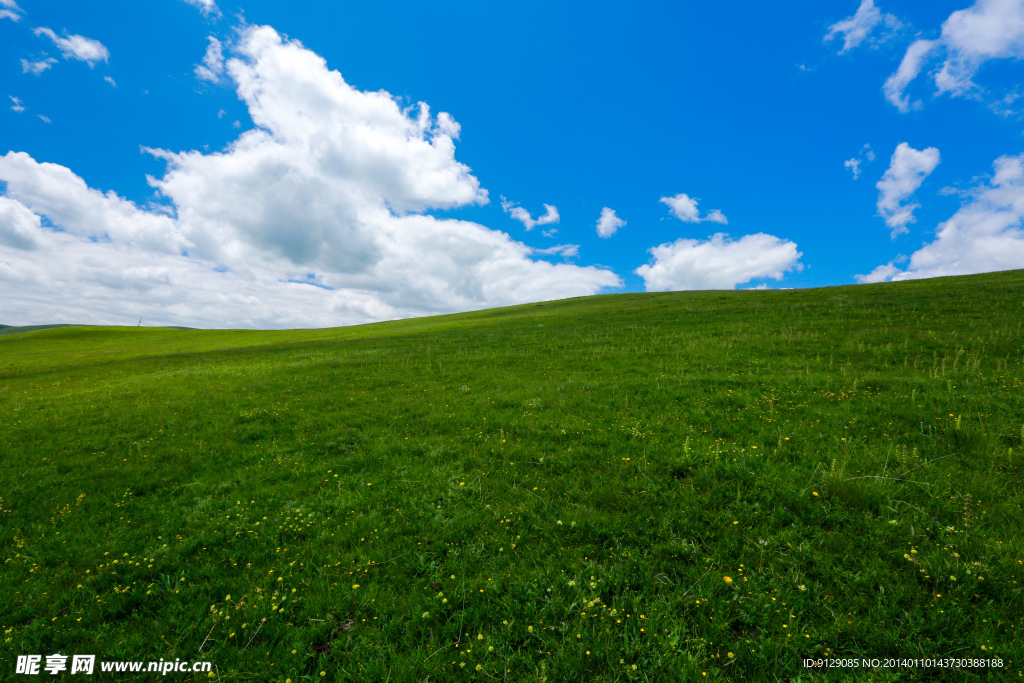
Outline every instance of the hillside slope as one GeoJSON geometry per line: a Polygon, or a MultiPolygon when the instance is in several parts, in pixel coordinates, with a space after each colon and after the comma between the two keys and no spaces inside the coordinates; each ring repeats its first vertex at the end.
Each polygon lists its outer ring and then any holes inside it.
{"type": "Polygon", "coordinates": [[[755,680],[798,677],[806,657],[971,658],[957,668],[986,681],[1017,675],[1022,666],[1024,383],[1024,270],[984,275],[816,290],[695,292],[609,295],[348,328],[275,332],[67,327],[0,336],[0,593],[0,660],[11,663],[0,678],[13,680],[17,655],[96,654],[99,660],[207,660],[216,677],[243,680],[464,680],[755,680]]]}

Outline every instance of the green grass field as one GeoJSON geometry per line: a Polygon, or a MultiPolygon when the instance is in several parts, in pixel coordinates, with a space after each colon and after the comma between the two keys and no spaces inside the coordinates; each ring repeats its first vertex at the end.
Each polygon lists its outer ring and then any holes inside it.
{"type": "MultiPolygon", "coordinates": [[[[0,335],[0,680],[33,680],[14,671],[18,655],[95,654],[99,660],[207,660],[211,673],[168,673],[164,680],[299,681],[537,681],[806,680],[855,677],[874,680],[1009,680],[1024,672],[1024,510],[1024,270],[974,276],[828,289],[610,295],[349,328],[273,332],[67,327],[0,335]],[[803,657],[973,659],[991,666],[807,670],[803,657]]],[[[154,674],[97,674],[93,678],[153,680],[154,674]]]]}

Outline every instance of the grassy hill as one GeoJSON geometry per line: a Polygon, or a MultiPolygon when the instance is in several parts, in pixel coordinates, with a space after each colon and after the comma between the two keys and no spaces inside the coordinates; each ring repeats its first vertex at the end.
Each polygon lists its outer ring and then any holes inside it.
{"type": "Polygon", "coordinates": [[[51,325],[17,326],[0,325],[0,335],[14,334],[53,328],[69,326],[62,324],[55,324],[51,325]]]}
{"type": "Polygon", "coordinates": [[[17,655],[96,654],[98,660],[209,660],[210,673],[169,673],[178,680],[351,681],[805,680],[820,677],[801,658],[961,658],[956,668],[864,670],[877,680],[1003,680],[1024,671],[1024,510],[1024,271],[829,289],[610,295],[339,329],[261,332],[67,326],[0,337],[0,680],[14,680],[17,655]]]}

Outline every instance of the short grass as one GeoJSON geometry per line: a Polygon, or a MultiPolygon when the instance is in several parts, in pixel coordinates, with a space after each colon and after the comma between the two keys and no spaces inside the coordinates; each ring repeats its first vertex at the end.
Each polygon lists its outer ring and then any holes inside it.
{"type": "Polygon", "coordinates": [[[217,681],[528,681],[805,680],[852,675],[803,669],[802,657],[1001,659],[1003,668],[861,669],[856,675],[874,680],[1007,680],[1024,671],[1024,510],[1024,271],[832,289],[611,295],[343,329],[271,332],[69,327],[0,336],[0,679],[13,681],[17,654],[96,654],[101,660],[209,660],[217,681]]]}

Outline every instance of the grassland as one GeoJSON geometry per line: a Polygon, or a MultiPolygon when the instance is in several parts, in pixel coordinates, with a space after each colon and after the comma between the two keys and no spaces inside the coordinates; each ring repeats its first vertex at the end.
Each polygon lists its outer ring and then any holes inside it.
{"type": "MultiPolygon", "coordinates": [[[[1024,671],[1024,500],[1024,271],[832,289],[611,295],[350,328],[277,332],[64,327],[0,337],[0,680],[30,680],[14,673],[18,654],[95,654],[103,660],[209,660],[215,681],[523,681],[808,680],[855,677],[876,680],[1009,680],[1024,671]],[[805,670],[801,657],[998,658],[1003,668],[805,670]]],[[[199,674],[170,673],[172,680],[199,680],[199,674]]]]}

